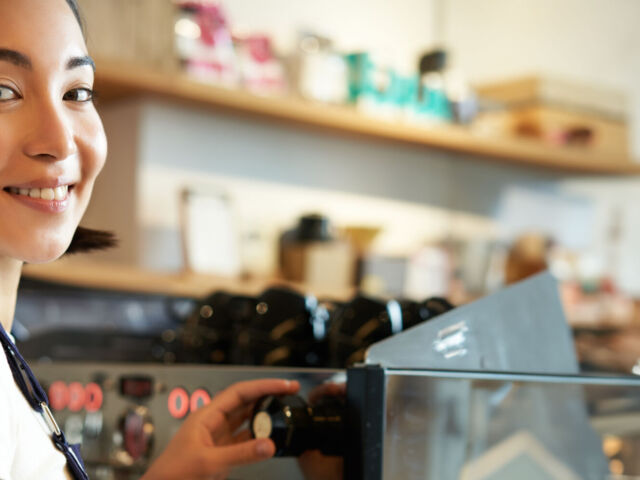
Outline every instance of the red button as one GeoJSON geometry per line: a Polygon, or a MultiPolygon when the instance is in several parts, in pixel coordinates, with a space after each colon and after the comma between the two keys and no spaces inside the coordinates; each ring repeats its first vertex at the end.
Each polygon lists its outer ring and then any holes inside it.
{"type": "Polygon", "coordinates": [[[86,411],[90,412],[94,412],[98,411],[102,407],[103,399],[103,393],[101,387],[97,384],[92,382],[85,386],[85,407],[86,411]]]}
{"type": "Polygon", "coordinates": [[[191,394],[190,407],[190,411],[193,412],[206,405],[211,402],[211,397],[207,391],[203,389],[197,389],[191,394]]]}
{"type": "Polygon", "coordinates": [[[84,406],[85,402],[85,390],[82,384],[78,382],[72,382],[69,386],[69,401],[68,406],[69,410],[73,412],[77,412],[81,410],[84,406]]]}
{"type": "Polygon", "coordinates": [[[180,387],[177,387],[172,390],[169,395],[168,400],[168,408],[169,412],[174,418],[179,419],[183,418],[188,412],[190,407],[189,396],[186,390],[180,387]]]}
{"type": "Polygon", "coordinates": [[[49,388],[48,394],[50,405],[54,411],[62,410],[66,408],[69,402],[69,390],[67,386],[64,382],[60,381],[54,381],[49,388]]]}

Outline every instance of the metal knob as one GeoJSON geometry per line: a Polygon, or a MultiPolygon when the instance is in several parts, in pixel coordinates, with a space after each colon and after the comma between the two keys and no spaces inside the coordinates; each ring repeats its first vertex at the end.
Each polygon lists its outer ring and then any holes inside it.
{"type": "Polygon", "coordinates": [[[313,407],[309,406],[301,397],[293,395],[287,396],[266,396],[258,402],[251,421],[251,431],[254,438],[270,438],[276,445],[276,456],[298,456],[306,450],[320,450],[324,455],[339,456],[344,452],[343,438],[344,405],[339,398],[328,397],[313,407]]]}
{"type": "Polygon", "coordinates": [[[129,457],[131,463],[135,462],[141,459],[145,459],[149,457],[153,443],[155,429],[147,408],[142,406],[136,406],[127,410],[121,418],[120,425],[120,429],[122,436],[122,453],[129,457]]]}

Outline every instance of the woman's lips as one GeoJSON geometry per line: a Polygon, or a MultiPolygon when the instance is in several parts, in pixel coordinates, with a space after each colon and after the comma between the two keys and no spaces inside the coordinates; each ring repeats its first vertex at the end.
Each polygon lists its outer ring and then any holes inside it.
{"type": "Polygon", "coordinates": [[[62,213],[68,208],[70,195],[70,190],[74,187],[67,185],[51,188],[28,188],[8,187],[3,190],[17,201],[29,207],[42,212],[49,213],[62,213]]]}

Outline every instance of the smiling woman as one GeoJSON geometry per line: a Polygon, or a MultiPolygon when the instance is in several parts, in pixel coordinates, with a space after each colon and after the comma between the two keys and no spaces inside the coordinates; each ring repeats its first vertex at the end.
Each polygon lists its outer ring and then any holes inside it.
{"type": "MultiPolygon", "coordinates": [[[[94,182],[104,163],[106,155],[106,140],[100,120],[90,100],[93,74],[80,28],[65,2],[46,0],[26,0],[18,2],[0,0],[3,13],[0,17],[0,214],[2,225],[0,232],[0,320],[7,331],[11,328],[17,286],[23,262],[44,262],[56,259],[66,251],[89,201],[94,182]]],[[[75,478],[84,478],[78,453],[68,446],[62,433],[50,420],[45,397],[3,329],[0,336],[6,357],[0,358],[0,426],[0,478],[66,478],[72,473],[75,478]]]]}
{"type": "Polygon", "coordinates": [[[28,2],[12,2],[10,9],[4,9],[0,39],[0,172],[2,183],[0,206],[4,227],[0,242],[0,253],[12,253],[12,257],[29,262],[51,261],[66,251],[88,203],[94,182],[104,163],[106,155],[106,140],[100,120],[91,102],[93,78],[92,61],[88,58],[81,30],[68,8],[60,9],[60,2],[39,2],[39,12],[48,11],[49,18],[20,12],[28,2]],[[57,23],[65,35],[32,35],[33,31],[45,32],[57,23]],[[60,199],[48,198],[56,187],[67,188],[66,196],[60,199]],[[23,24],[30,22],[33,28],[25,31],[23,24]]]}
{"type": "MultiPolygon", "coordinates": [[[[77,227],[66,253],[73,253],[108,248],[115,245],[115,239],[112,233],[77,227]]],[[[42,202],[31,202],[31,204],[39,208],[51,208],[55,211],[61,212],[64,205],[62,194],[62,188],[68,186],[59,186],[55,192],[52,188],[42,188],[42,196],[38,197],[38,189],[22,189],[22,195],[34,199],[40,199],[54,202],[47,205],[42,202]]],[[[0,52],[0,61],[6,62],[27,70],[33,70],[33,65],[30,58],[18,51],[2,48],[0,52]]],[[[89,88],[78,88],[65,93],[63,99],[67,101],[86,102],[92,101],[93,93],[89,88]]],[[[87,66],[95,71],[95,64],[89,56],[85,55],[69,59],[66,66],[67,70],[87,66]]],[[[17,99],[18,93],[9,86],[0,86],[0,102],[6,102],[17,99]]],[[[82,28],[81,18],[75,0],[66,0],[76,19],[78,25],[82,28]]],[[[19,188],[14,186],[14,191],[9,193],[19,194],[19,188]]],[[[9,192],[9,187],[5,187],[5,191],[9,192]]]]}
{"type": "MultiPolygon", "coordinates": [[[[105,162],[107,150],[105,133],[92,101],[95,66],[87,52],[76,4],[73,0],[0,0],[0,174],[0,339],[5,355],[0,354],[0,480],[86,479],[79,452],[68,445],[47,406],[47,399],[7,332],[11,330],[19,280],[23,262],[51,262],[70,250],[104,246],[109,240],[108,234],[77,228],[90,199],[94,183],[105,162]]],[[[156,460],[143,478],[161,480],[224,478],[233,466],[257,461],[273,456],[275,448],[270,439],[251,440],[247,431],[237,431],[247,418],[256,400],[264,395],[296,393],[298,383],[274,379],[238,383],[221,392],[206,406],[189,416],[166,449],[156,460]]]]}

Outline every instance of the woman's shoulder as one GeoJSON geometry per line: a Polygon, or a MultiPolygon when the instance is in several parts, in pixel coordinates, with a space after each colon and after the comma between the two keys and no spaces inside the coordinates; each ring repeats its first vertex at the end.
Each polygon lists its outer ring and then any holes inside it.
{"type": "Polygon", "coordinates": [[[0,348],[0,381],[3,386],[7,380],[13,381],[13,377],[9,366],[4,348],[0,348]]]}
{"type": "MultiPolygon", "coordinates": [[[[0,402],[12,400],[15,396],[16,392],[20,393],[16,385],[7,357],[7,353],[4,347],[0,345],[0,402]]],[[[0,403],[0,407],[5,406],[0,403]]],[[[1,410],[0,414],[2,414],[1,410]]]]}
{"type": "Polygon", "coordinates": [[[15,392],[17,389],[11,370],[8,363],[4,349],[0,349],[0,419],[2,419],[1,425],[8,425],[3,421],[7,420],[11,421],[14,416],[9,413],[15,410],[15,392]]]}
{"type": "Polygon", "coordinates": [[[10,398],[9,393],[13,390],[15,383],[11,370],[8,363],[5,350],[2,348],[0,348],[0,403],[4,400],[10,398]]]}
{"type": "Polygon", "coordinates": [[[4,349],[0,349],[0,424],[2,427],[0,430],[0,478],[10,478],[10,471],[6,469],[11,467],[15,453],[15,441],[18,431],[15,396],[16,387],[6,356],[4,349]]]}
{"type": "Polygon", "coordinates": [[[12,403],[17,389],[13,375],[6,356],[6,352],[4,348],[0,348],[0,416],[4,416],[5,407],[10,407],[9,403],[12,403]]]}
{"type": "Polygon", "coordinates": [[[42,420],[30,406],[15,383],[4,349],[0,349],[0,479],[68,479],[68,473],[65,467],[65,458],[53,445],[42,420]]]}

